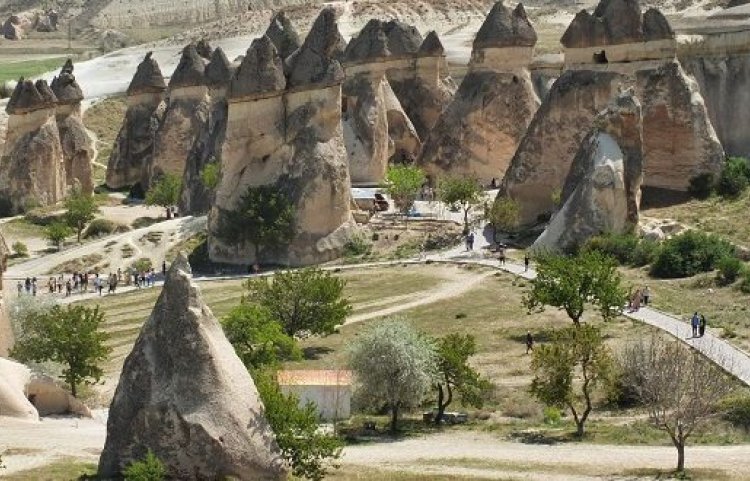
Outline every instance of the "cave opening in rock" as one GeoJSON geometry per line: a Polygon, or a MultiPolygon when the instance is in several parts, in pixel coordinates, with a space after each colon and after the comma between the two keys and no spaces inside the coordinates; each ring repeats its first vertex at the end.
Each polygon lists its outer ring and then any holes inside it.
{"type": "Polygon", "coordinates": [[[601,52],[595,52],[593,56],[594,62],[594,63],[599,64],[607,64],[608,62],[607,58],[606,53],[603,49],[601,52]]]}

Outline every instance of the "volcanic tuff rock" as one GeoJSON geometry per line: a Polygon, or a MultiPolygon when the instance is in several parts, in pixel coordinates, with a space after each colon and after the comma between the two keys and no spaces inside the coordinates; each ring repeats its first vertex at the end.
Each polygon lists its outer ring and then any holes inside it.
{"type": "Polygon", "coordinates": [[[592,129],[584,139],[575,157],[562,192],[562,207],[555,213],[546,229],[531,248],[540,251],[571,251],[580,246],[588,239],[603,232],[618,234],[633,233],[638,224],[638,207],[640,199],[640,187],[643,176],[643,149],[642,138],[643,130],[640,104],[632,92],[628,91],[617,96],[611,105],[594,118],[592,129]]]}
{"type": "Polygon", "coordinates": [[[626,80],[624,76],[613,72],[583,71],[567,71],[556,81],[544,103],[538,109],[517,150],[504,177],[500,195],[507,195],[519,202],[521,207],[520,223],[526,225],[534,223],[542,215],[551,212],[553,208],[552,193],[562,187],[576,153],[594,118],[600,110],[607,106],[618,85],[626,80]]]}
{"type": "Polygon", "coordinates": [[[163,101],[166,87],[160,68],[149,52],[139,66],[127,90],[128,98],[128,106],[122,126],[119,132],[109,159],[106,176],[106,183],[108,187],[115,189],[133,185],[141,182],[154,152],[155,136],[164,113],[165,105],[163,101]]]}
{"type": "Polygon", "coordinates": [[[253,380],[227,340],[218,322],[203,300],[198,288],[191,280],[191,269],[184,254],[180,254],[171,267],[162,291],[131,352],[126,359],[117,389],[109,411],[106,442],[99,463],[99,475],[105,479],[118,478],[123,468],[133,461],[142,459],[149,449],[164,463],[170,478],[188,480],[221,479],[228,477],[241,480],[268,480],[285,479],[286,470],[253,380]]]}
{"type": "Polygon", "coordinates": [[[680,64],[675,60],[657,68],[638,71],[636,75],[638,96],[643,99],[644,158],[645,166],[644,186],[686,192],[691,178],[704,173],[719,174],[724,162],[724,152],[711,123],[697,83],[685,73],[680,64]]]}
{"type": "Polygon", "coordinates": [[[265,33],[265,34],[274,44],[279,54],[282,58],[286,58],[301,46],[301,42],[298,33],[291,22],[282,10],[274,15],[265,33]]]}
{"type": "Polygon", "coordinates": [[[432,176],[443,174],[473,176],[487,184],[493,179],[501,179],[539,105],[528,68],[536,35],[521,3],[513,11],[499,2],[491,10],[475,39],[469,73],[465,76],[451,103],[445,109],[424,143],[419,162],[432,176]],[[518,47],[527,47],[519,53],[518,47]]]}
{"type": "Polygon", "coordinates": [[[50,87],[58,100],[56,110],[56,121],[59,131],[63,154],[66,177],[66,183],[68,187],[78,186],[83,193],[89,194],[93,192],[92,165],[94,150],[93,142],[82,120],[80,103],[83,98],[83,94],[73,74],[73,65],[70,58],[63,67],[59,75],[53,79],[50,87]]]}
{"type": "Polygon", "coordinates": [[[297,81],[293,89],[284,90],[282,62],[272,42],[266,36],[254,41],[236,74],[230,94],[226,137],[221,156],[221,179],[209,217],[209,253],[212,260],[237,264],[267,263],[274,264],[305,265],[330,260],[340,255],[355,226],[350,211],[350,180],[341,132],[341,76],[329,74],[342,71],[334,57],[339,34],[330,10],[326,9],[321,14],[304,44],[292,57],[290,73],[297,81]],[[254,246],[236,239],[221,238],[226,212],[236,208],[241,197],[251,188],[272,185],[290,199],[294,207],[295,235],[291,243],[269,253],[261,248],[257,260],[254,246]]]}
{"type": "Polygon", "coordinates": [[[234,74],[234,68],[221,47],[217,47],[212,53],[209,62],[206,66],[204,72],[207,85],[211,88],[226,89],[228,86],[234,74]]]}
{"type": "Polygon", "coordinates": [[[9,116],[6,137],[0,163],[0,208],[5,215],[23,212],[29,207],[39,205],[44,206],[53,205],[64,197],[66,179],[59,133],[55,117],[56,97],[44,80],[34,81],[20,79],[6,107],[9,116]]]}
{"type": "Polygon", "coordinates": [[[198,54],[196,45],[190,44],[184,48],[180,62],[169,81],[168,102],[163,119],[156,133],[153,153],[141,183],[145,190],[160,177],[166,174],[182,176],[191,149],[208,119],[209,113],[209,101],[205,70],[205,59],[198,54]]]}
{"type": "Polygon", "coordinates": [[[206,60],[210,60],[213,50],[207,39],[201,38],[195,45],[196,51],[200,56],[206,60]]]}

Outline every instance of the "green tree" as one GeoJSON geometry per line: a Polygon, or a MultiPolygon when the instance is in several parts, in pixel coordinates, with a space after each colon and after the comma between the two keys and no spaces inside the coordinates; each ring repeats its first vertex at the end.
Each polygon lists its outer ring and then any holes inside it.
{"type": "Polygon", "coordinates": [[[180,176],[173,174],[165,174],[156,181],[149,189],[146,193],[145,200],[146,204],[150,206],[160,206],[166,209],[171,207],[177,204],[179,200],[182,187],[182,180],[180,176]]]}
{"type": "Polygon", "coordinates": [[[200,173],[200,177],[203,184],[207,189],[211,190],[215,189],[218,185],[221,179],[220,167],[217,162],[211,162],[204,166],[200,173]]]}
{"type": "Polygon", "coordinates": [[[288,196],[275,186],[267,186],[250,187],[241,197],[233,210],[222,211],[219,218],[218,237],[228,242],[240,245],[248,242],[253,246],[255,261],[259,263],[262,252],[267,251],[276,251],[287,245],[293,240],[295,233],[295,214],[294,207],[288,196]]]}
{"type": "Polygon", "coordinates": [[[579,327],[568,327],[555,331],[549,344],[539,346],[534,351],[531,365],[534,376],[531,386],[531,393],[545,405],[569,409],[576,424],[576,435],[581,438],[585,433],[585,424],[593,407],[592,396],[597,388],[606,388],[613,378],[614,362],[611,352],[605,344],[600,330],[593,326],[586,325],[579,327]],[[580,382],[577,387],[573,381],[576,373],[580,376],[580,382]]]}
{"type": "Polygon", "coordinates": [[[65,223],[60,221],[54,221],[45,228],[45,238],[57,247],[57,250],[60,251],[64,240],[73,233],[72,229],[65,223]]]}
{"type": "Polygon", "coordinates": [[[21,333],[11,353],[12,357],[22,362],[39,362],[52,361],[64,365],[61,377],[70,387],[72,395],[77,396],[77,386],[82,383],[91,384],[99,381],[103,372],[99,364],[106,360],[111,349],[103,345],[109,336],[100,329],[105,317],[98,307],[92,308],[81,306],[55,306],[51,309],[23,319],[20,326],[21,333]]]}
{"type": "Polygon", "coordinates": [[[424,172],[420,167],[409,165],[394,165],[389,167],[386,173],[386,190],[393,200],[396,206],[404,216],[408,227],[408,214],[417,198],[420,190],[426,180],[424,172]]]}
{"type": "Polygon", "coordinates": [[[266,309],[243,300],[240,305],[232,309],[222,321],[222,326],[227,337],[245,366],[252,371],[265,367],[277,366],[281,361],[300,360],[302,356],[295,339],[284,332],[280,323],[271,316],[266,309]]]}
{"type": "Polygon", "coordinates": [[[150,449],[143,460],[131,462],[123,472],[125,481],[161,481],[166,479],[166,469],[164,465],[150,449]]]}
{"type": "Polygon", "coordinates": [[[346,282],[328,272],[313,268],[301,270],[277,273],[272,279],[258,278],[248,280],[246,284],[248,301],[256,303],[267,311],[270,316],[282,326],[283,332],[289,336],[294,336],[304,332],[316,335],[324,335],[332,333],[337,325],[342,325],[352,308],[347,299],[342,296],[346,282]]]}
{"type": "Polygon", "coordinates": [[[490,383],[484,379],[480,375],[468,362],[470,357],[476,354],[476,343],[473,335],[450,334],[437,340],[438,377],[435,386],[438,395],[437,400],[437,413],[434,419],[435,424],[440,424],[446,409],[453,401],[454,391],[460,396],[462,404],[480,408],[483,404],[483,395],[490,388],[490,383]]]}
{"type": "Polygon", "coordinates": [[[73,189],[70,195],[64,202],[66,212],[64,217],[67,224],[77,232],[77,242],[81,243],[81,235],[87,224],[94,219],[99,210],[92,195],[85,193],[77,187],[73,189]]]}
{"type": "Polygon", "coordinates": [[[510,232],[514,232],[518,227],[520,220],[520,204],[516,201],[508,197],[503,196],[496,199],[489,208],[486,213],[486,219],[491,225],[493,229],[493,238],[497,243],[497,233],[501,231],[510,232]]]}
{"type": "Polygon", "coordinates": [[[484,193],[477,179],[470,177],[448,177],[441,180],[438,187],[438,194],[441,201],[450,206],[459,208],[463,211],[464,217],[464,230],[468,233],[469,227],[469,213],[473,207],[481,203],[484,193]]]}
{"type": "Polygon", "coordinates": [[[357,394],[365,405],[376,408],[386,405],[390,412],[390,430],[392,434],[397,433],[399,414],[402,409],[419,405],[437,379],[436,367],[437,357],[435,349],[430,341],[399,317],[381,322],[360,334],[350,349],[350,365],[355,374],[359,384],[357,394]]]}
{"type": "Polygon", "coordinates": [[[280,389],[272,374],[268,371],[253,371],[253,377],[265,409],[265,415],[273,431],[282,454],[291,467],[293,476],[315,480],[322,480],[327,474],[333,461],[341,456],[342,443],[337,437],[323,433],[319,430],[317,410],[313,402],[301,407],[298,399],[294,394],[285,395],[280,389]]]}
{"type": "Polygon", "coordinates": [[[580,320],[588,303],[596,306],[604,320],[610,320],[619,315],[626,299],[626,295],[615,259],[604,255],[597,251],[587,251],[571,257],[549,254],[540,255],[538,258],[536,278],[532,280],[530,290],[525,293],[523,303],[530,313],[541,312],[548,306],[563,309],[576,326],[580,326],[580,320]]]}
{"type": "Polygon", "coordinates": [[[12,244],[12,249],[14,257],[24,258],[29,256],[28,248],[26,244],[20,241],[17,241],[12,244]]]}

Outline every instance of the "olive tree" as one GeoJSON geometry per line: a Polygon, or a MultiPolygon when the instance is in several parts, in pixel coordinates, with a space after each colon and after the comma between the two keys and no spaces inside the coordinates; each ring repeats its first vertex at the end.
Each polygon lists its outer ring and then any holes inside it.
{"type": "Polygon", "coordinates": [[[512,232],[517,229],[520,221],[520,203],[509,197],[498,197],[487,209],[485,213],[486,220],[492,227],[494,240],[497,241],[496,237],[499,231],[512,232]]]}
{"type": "Polygon", "coordinates": [[[541,312],[548,306],[563,309],[575,325],[579,326],[587,304],[595,306],[604,320],[609,320],[619,315],[626,299],[626,295],[621,276],[617,270],[617,263],[615,259],[595,251],[587,251],[571,257],[552,254],[543,254],[538,256],[537,267],[537,276],[531,282],[530,288],[523,297],[523,303],[530,313],[541,312]]]}
{"type": "Polygon", "coordinates": [[[471,209],[482,202],[484,192],[477,179],[470,177],[448,177],[441,180],[438,186],[438,196],[441,201],[450,206],[460,208],[464,216],[464,230],[468,232],[469,228],[469,213],[471,209]]]}
{"type": "Polygon", "coordinates": [[[733,389],[733,384],[725,373],[714,364],[699,353],[677,340],[667,340],[662,336],[655,335],[649,340],[640,340],[625,347],[622,359],[623,382],[632,388],[637,398],[647,410],[650,420],[655,426],[668,434],[677,451],[677,471],[685,471],[685,447],[688,439],[698,427],[713,418],[717,413],[717,406],[720,400],[726,397],[733,389]]]}
{"type": "Polygon", "coordinates": [[[64,217],[65,221],[70,227],[76,231],[77,235],[77,242],[81,242],[81,235],[87,224],[94,219],[99,210],[92,195],[83,192],[79,187],[75,187],[64,203],[66,210],[64,217]]]}
{"type": "Polygon", "coordinates": [[[358,382],[357,396],[364,405],[377,408],[386,405],[390,413],[390,433],[395,434],[398,429],[399,414],[402,409],[419,405],[429,392],[431,387],[437,380],[436,364],[437,358],[435,347],[426,337],[414,329],[402,318],[390,318],[361,333],[350,348],[350,367],[354,372],[358,382]]]}
{"type": "Polygon", "coordinates": [[[404,216],[408,228],[408,213],[412,208],[418,196],[419,192],[426,180],[426,177],[423,170],[416,166],[408,165],[394,165],[389,167],[386,173],[386,179],[385,188],[399,210],[404,216]]]}
{"type": "Polygon", "coordinates": [[[531,366],[534,376],[531,386],[531,393],[544,404],[569,409],[576,424],[576,435],[581,438],[585,433],[585,424],[593,408],[593,395],[596,389],[608,387],[614,377],[614,360],[610,350],[605,344],[600,330],[593,326],[585,325],[580,327],[567,327],[554,332],[550,343],[539,346],[534,350],[531,366]],[[577,374],[581,381],[577,386],[573,381],[577,374]]]}

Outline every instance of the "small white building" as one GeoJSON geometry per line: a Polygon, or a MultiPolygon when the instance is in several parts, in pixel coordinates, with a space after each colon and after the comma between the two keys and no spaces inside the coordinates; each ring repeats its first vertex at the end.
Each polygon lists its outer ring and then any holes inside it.
{"type": "Polygon", "coordinates": [[[313,402],[317,407],[320,419],[326,421],[335,421],[349,418],[351,411],[352,381],[352,372],[348,370],[286,370],[278,372],[277,379],[282,392],[286,394],[293,393],[299,398],[300,406],[304,406],[309,402],[313,402]]]}

